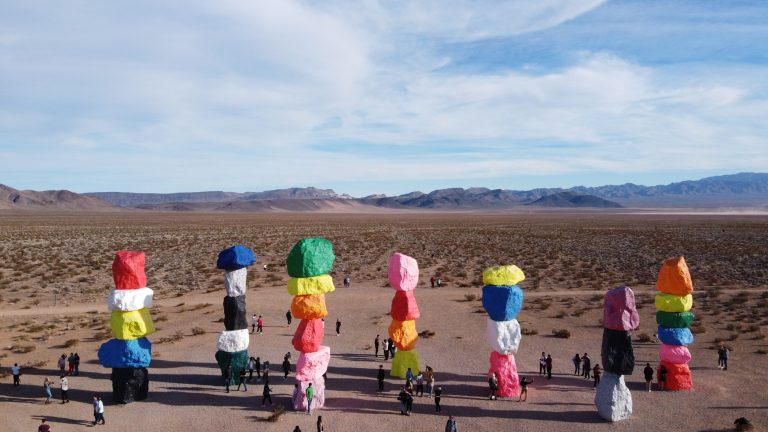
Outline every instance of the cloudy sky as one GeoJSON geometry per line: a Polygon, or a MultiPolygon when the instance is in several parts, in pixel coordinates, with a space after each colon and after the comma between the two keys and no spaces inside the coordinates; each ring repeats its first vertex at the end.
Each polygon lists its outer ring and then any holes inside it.
{"type": "Polygon", "coordinates": [[[768,1],[436,0],[413,1],[371,0],[64,1],[24,1],[0,1],[0,183],[23,189],[68,189],[80,192],[97,191],[166,192],[208,190],[249,191],[309,185],[360,195],[478,186],[518,189],[631,182],[657,184],[727,173],[768,170],[768,1]]]}

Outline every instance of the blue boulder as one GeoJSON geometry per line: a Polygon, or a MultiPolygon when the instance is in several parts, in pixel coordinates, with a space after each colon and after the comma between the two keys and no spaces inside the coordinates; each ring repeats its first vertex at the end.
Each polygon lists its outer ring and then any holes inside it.
{"type": "Polygon", "coordinates": [[[252,250],[242,245],[236,245],[220,252],[217,259],[217,268],[229,271],[236,270],[253,265],[256,261],[256,256],[252,250]]]}
{"type": "Polygon", "coordinates": [[[151,344],[149,340],[145,338],[130,340],[122,340],[112,339],[101,345],[98,351],[98,357],[103,367],[108,368],[145,368],[150,365],[151,357],[151,344]]]}
{"type": "Polygon", "coordinates": [[[493,321],[508,321],[516,318],[522,306],[523,298],[523,291],[517,286],[503,286],[485,285],[482,290],[482,304],[488,314],[493,321]]]}
{"type": "Polygon", "coordinates": [[[694,342],[694,337],[689,328],[673,328],[662,326],[658,326],[658,337],[661,342],[668,345],[679,346],[686,346],[694,342]]]}

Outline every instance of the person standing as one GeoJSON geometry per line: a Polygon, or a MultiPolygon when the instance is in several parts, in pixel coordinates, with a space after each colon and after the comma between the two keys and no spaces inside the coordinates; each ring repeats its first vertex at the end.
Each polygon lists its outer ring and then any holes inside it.
{"type": "Polygon", "coordinates": [[[258,383],[261,379],[261,364],[260,357],[256,357],[255,361],[255,365],[257,376],[257,381],[258,383]]]}
{"type": "Polygon", "coordinates": [[[60,372],[60,374],[64,374],[65,373],[66,355],[67,354],[62,354],[58,361],[57,365],[58,365],[60,372]]]}
{"type": "Polygon", "coordinates": [[[551,380],[552,376],[553,359],[552,358],[550,354],[548,354],[546,358],[546,363],[545,361],[546,366],[547,378],[551,380]]]}
{"type": "Polygon", "coordinates": [[[262,366],[263,378],[264,380],[268,380],[269,379],[270,365],[269,361],[265,361],[262,366]]]}
{"type": "Polygon", "coordinates": [[[380,339],[380,335],[377,334],[376,339],[375,337],[374,343],[375,357],[378,357],[379,351],[380,339]]]}
{"type": "Polygon", "coordinates": [[[435,278],[433,275],[430,279],[431,288],[435,288],[435,278]]]}
{"type": "Polygon", "coordinates": [[[546,368],[546,357],[545,352],[542,352],[539,361],[539,375],[541,376],[545,374],[546,368]]]}
{"type": "Polygon", "coordinates": [[[377,375],[378,387],[378,392],[383,392],[384,390],[384,386],[385,372],[383,368],[383,365],[380,365],[377,375]]]}
{"type": "Polygon", "coordinates": [[[61,396],[62,404],[70,402],[69,398],[68,397],[68,391],[69,389],[68,380],[66,376],[62,375],[60,378],[60,384],[61,396]]]}
{"type": "Polygon", "coordinates": [[[646,366],[643,371],[645,380],[646,382],[646,390],[651,393],[652,381],[654,373],[654,369],[650,366],[650,363],[647,363],[646,366]]]}
{"type": "Polygon", "coordinates": [[[406,383],[410,383],[412,384],[414,377],[413,373],[410,367],[408,367],[406,373],[406,383]]]}
{"type": "Polygon", "coordinates": [[[490,392],[489,400],[496,400],[497,397],[496,392],[497,394],[498,383],[497,378],[495,372],[491,372],[491,374],[488,379],[488,383],[490,392]]]}
{"type": "Polygon", "coordinates": [[[50,386],[51,384],[47,376],[44,380],[44,385],[43,383],[44,390],[46,397],[45,404],[49,404],[51,403],[52,393],[50,386]]]}
{"type": "Polygon", "coordinates": [[[93,410],[94,418],[93,425],[97,424],[99,420],[99,411],[98,400],[98,396],[94,396],[93,399],[92,406],[93,404],[93,410]]]}
{"type": "Polygon", "coordinates": [[[269,380],[265,378],[263,389],[261,407],[265,406],[266,401],[268,400],[270,404],[271,407],[273,404],[271,397],[271,393],[272,389],[269,386],[269,380]]]}
{"type": "Polygon", "coordinates": [[[593,387],[596,387],[599,383],[600,382],[601,370],[599,364],[596,364],[593,370],[594,383],[593,387]]]}
{"type": "Polygon", "coordinates": [[[298,425],[294,428],[293,432],[302,432],[302,431],[298,425]]]}
{"type": "Polygon", "coordinates": [[[20,381],[21,369],[16,362],[14,365],[11,369],[11,371],[13,378],[13,386],[16,387],[20,386],[20,381]]]}
{"type": "Polygon", "coordinates": [[[74,375],[76,376],[80,375],[79,374],[80,356],[79,355],[76,351],[73,358],[74,362],[74,375]]]}
{"type": "Polygon", "coordinates": [[[434,396],[435,394],[434,402],[435,400],[435,405],[436,413],[441,413],[441,404],[440,406],[442,391],[441,386],[439,386],[435,389],[434,396]]]}
{"type": "Polygon", "coordinates": [[[68,375],[72,376],[74,373],[74,353],[70,353],[70,354],[67,359],[68,369],[68,375]]]}
{"type": "Polygon", "coordinates": [[[318,416],[317,425],[317,432],[324,432],[323,422],[322,420],[322,416],[318,416]]]}
{"type": "Polygon", "coordinates": [[[389,345],[388,343],[389,349],[389,353],[390,357],[394,359],[395,354],[396,350],[396,347],[392,338],[390,338],[388,339],[389,345]]]}
{"type": "Polygon", "coordinates": [[[261,315],[259,315],[257,321],[257,326],[256,330],[258,334],[263,334],[263,320],[261,315]]]}
{"type": "Polygon", "coordinates": [[[424,376],[422,372],[418,370],[418,374],[415,378],[416,384],[416,394],[423,398],[424,392],[424,376]]]}
{"type": "Polygon", "coordinates": [[[343,280],[343,285],[345,288],[349,288],[351,280],[349,276],[347,275],[343,280]]]}
{"type": "Polygon", "coordinates": [[[290,310],[286,312],[287,325],[290,326],[292,322],[292,315],[290,310]]]}
{"type": "Polygon", "coordinates": [[[581,363],[581,358],[578,353],[576,353],[572,360],[575,368],[574,371],[574,375],[580,375],[581,373],[580,367],[581,363]]]}
{"type": "Polygon", "coordinates": [[[224,373],[224,377],[226,394],[230,392],[229,386],[230,388],[230,381],[232,377],[233,370],[231,364],[228,364],[225,368],[224,373]]]}
{"type": "Polygon", "coordinates": [[[42,420],[41,418],[41,425],[39,425],[38,430],[38,432],[50,432],[51,430],[50,425],[47,424],[47,420],[43,418],[42,420]]]}
{"type": "Polygon", "coordinates": [[[401,386],[401,389],[398,395],[398,401],[400,401],[401,405],[401,415],[405,415],[406,413],[407,407],[406,403],[407,393],[405,389],[405,386],[401,386]]]}
{"type": "Polygon", "coordinates": [[[665,388],[666,376],[668,372],[666,368],[662,363],[658,368],[657,373],[657,377],[659,389],[663,391],[665,388]]]}
{"type": "Polygon", "coordinates": [[[243,385],[244,389],[243,391],[247,391],[246,377],[246,373],[245,369],[241,369],[239,372],[238,377],[238,384],[237,391],[239,391],[241,386],[243,385]]]}
{"type": "Polygon", "coordinates": [[[311,416],[311,412],[312,402],[314,394],[314,389],[312,388],[312,384],[310,381],[306,390],[307,408],[307,414],[311,416]]]}
{"type": "Polygon", "coordinates": [[[248,383],[252,381],[252,379],[255,367],[255,358],[251,356],[248,361],[247,366],[249,373],[248,383]]]}
{"type": "Polygon", "coordinates": [[[103,426],[105,424],[104,409],[104,405],[101,397],[97,396],[96,399],[97,423],[100,421],[103,426]]]}
{"type": "Polygon", "coordinates": [[[725,345],[721,345],[721,358],[722,370],[727,370],[728,366],[729,353],[729,349],[725,345]]]}
{"type": "Polygon", "coordinates": [[[286,380],[287,379],[290,372],[290,362],[287,355],[286,357],[285,355],[283,362],[282,361],[282,366],[284,374],[284,380],[286,380]]]}
{"type": "Polygon", "coordinates": [[[433,369],[427,365],[426,370],[426,383],[427,397],[431,398],[432,396],[434,386],[435,382],[435,378],[433,369]]]}
{"type": "Polygon", "coordinates": [[[337,318],[336,324],[335,329],[336,327],[336,335],[338,336],[340,335],[340,331],[341,323],[339,319],[337,318]]]}
{"type": "Polygon", "coordinates": [[[383,352],[385,361],[387,361],[389,358],[389,349],[388,340],[386,337],[383,342],[383,352]]]}
{"type": "Polygon", "coordinates": [[[584,353],[584,355],[582,358],[582,368],[584,379],[588,379],[590,378],[591,366],[591,359],[589,358],[587,353],[584,353]]]}
{"type": "Polygon", "coordinates": [[[251,334],[255,333],[258,320],[256,314],[253,314],[251,318],[251,323],[252,329],[251,334]]]}
{"type": "Polygon", "coordinates": [[[449,415],[449,419],[447,421],[445,428],[445,432],[458,432],[458,429],[456,421],[454,417],[449,415]]]}
{"type": "Polygon", "coordinates": [[[527,385],[533,382],[534,381],[533,379],[529,380],[525,377],[524,376],[520,382],[521,390],[520,398],[519,396],[518,402],[522,401],[524,403],[527,399],[527,385]]]}

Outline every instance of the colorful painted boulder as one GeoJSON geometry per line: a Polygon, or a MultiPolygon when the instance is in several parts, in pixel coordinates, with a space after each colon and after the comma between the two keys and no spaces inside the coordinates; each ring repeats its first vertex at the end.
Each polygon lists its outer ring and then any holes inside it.
{"type": "Polygon", "coordinates": [[[134,311],[152,306],[153,298],[153,290],[145,287],[144,288],[134,289],[127,289],[113,290],[111,291],[107,301],[109,311],[117,310],[122,311],[134,311]]]}
{"type": "Polygon", "coordinates": [[[98,357],[103,367],[108,368],[145,368],[150,365],[151,357],[151,344],[149,340],[145,338],[138,338],[140,339],[122,340],[112,339],[101,345],[98,351],[98,357]]]}
{"type": "Polygon", "coordinates": [[[688,364],[692,358],[692,356],[688,348],[684,346],[667,345],[662,343],[659,347],[659,354],[662,361],[673,364],[688,364]]]}
{"type": "Polygon", "coordinates": [[[689,294],[685,296],[679,296],[668,294],[657,294],[655,298],[655,306],[658,311],[677,313],[683,312],[687,312],[692,308],[693,302],[692,295],[689,294]]]}
{"type": "MultiPolygon", "coordinates": [[[[331,243],[327,240],[323,238],[305,238],[296,243],[289,253],[286,262],[287,270],[289,275],[294,278],[308,278],[322,275],[330,272],[335,258],[331,243]]],[[[314,293],[301,293],[304,294],[316,294],[314,293]]]]}
{"type": "Polygon", "coordinates": [[[288,293],[293,296],[306,295],[315,295],[329,293],[335,290],[332,277],[326,274],[318,276],[301,278],[290,278],[288,284],[288,293]]]}
{"type": "Polygon", "coordinates": [[[315,352],[319,350],[322,344],[324,335],[324,329],[322,321],[319,319],[314,319],[310,320],[301,320],[299,325],[292,339],[292,343],[295,349],[300,352],[315,352]]]}
{"type": "Polygon", "coordinates": [[[247,266],[239,269],[225,272],[225,280],[224,282],[227,296],[236,297],[245,295],[247,290],[247,266]]]}
{"type": "Polygon", "coordinates": [[[415,325],[415,321],[400,321],[393,319],[388,329],[388,333],[398,350],[410,351],[414,349],[418,338],[418,334],[415,325]]]}
{"type": "Polygon", "coordinates": [[[227,296],[223,299],[224,321],[225,329],[228,331],[240,330],[248,328],[247,316],[245,300],[245,295],[235,297],[227,296]]]}
{"type": "Polygon", "coordinates": [[[235,245],[220,252],[217,258],[217,268],[229,271],[238,270],[249,266],[255,263],[258,260],[252,250],[242,245],[235,245]]]}
{"type": "Polygon", "coordinates": [[[123,311],[113,310],[111,314],[110,323],[113,335],[116,339],[125,340],[137,339],[147,336],[155,331],[153,323],[148,309],[143,308],[135,311],[123,311]]]}
{"type": "Polygon", "coordinates": [[[232,353],[247,350],[249,343],[249,333],[247,328],[243,329],[230,331],[224,331],[220,333],[217,342],[217,349],[220,351],[228,352],[232,353]]]}
{"type": "Polygon", "coordinates": [[[676,391],[687,391],[693,389],[691,373],[687,364],[674,364],[662,361],[660,364],[665,366],[667,370],[666,380],[664,388],[665,390],[676,391]]]}
{"type": "Polygon", "coordinates": [[[291,312],[294,318],[306,320],[321,319],[328,315],[324,294],[315,294],[311,295],[300,295],[294,296],[291,305],[291,312]]]}
{"type": "Polygon", "coordinates": [[[605,371],[597,387],[595,402],[598,410],[598,414],[605,420],[613,422],[624,420],[631,416],[633,407],[632,399],[630,391],[626,385],[623,376],[605,371]]]}
{"type": "Polygon", "coordinates": [[[506,265],[502,266],[498,266],[489,268],[484,271],[482,275],[484,285],[504,286],[512,286],[516,285],[524,280],[525,276],[521,269],[514,265],[506,265]]]}
{"type": "Polygon", "coordinates": [[[403,321],[415,320],[420,317],[420,313],[413,291],[397,291],[392,301],[391,308],[391,317],[396,320],[403,321]]]}
{"type": "Polygon", "coordinates": [[[113,391],[112,392],[113,402],[123,404],[131,403],[131,402],[144,400],[148,397],[149,381],[148,370],[145,368],[137,368],[132,367],[128,368],[113,368],[110,377],[112,384],[113,391]]]}
{"type": "Polygon", "coordinates": [[[613,330],[630,331],[639,328],[640,319],[635,304],[635,297],[633,292],[630,287],[623,286],[608,291],[605,295],[603,325],[605,328],[613,330]]]}
{"type": "Polygon", "coordinates": [[[408,351],[398,350],[396,352],[392,362],[391,376],[393,376],[405,379],[409,367],[415,377],[419,370],[419,357],[417,351],[413,350],[408,351]]]}
{"type": "Polygon", "coordinates": [[[523,298],[523,291],[517,286],[503,286],[485,285],[482,290],[482,304],[492,320],[497,321],[508,321],[516,318],[519,313],[522,306],[523,298]]]}
{"type": "Polygon", "coordinates": [[[486,321],[486,340],[493,350],[499,353],[508,355],[517,353],[518,348],[521,340],[521,327],[516,319],[505,321],[494,321],[489,318],[486,321]]]}
{"type": "Polygon", "coordinates": [[[658,291],[672,295],[679,296],[687,296],[693,292],[693,286],[690,274],[685,259],[681,256],[677,256],[665,260],[660,270],[656,285],[658,291]]]}
{"type": "Polygon", "coordinates": [[[492,351],[490,355],[490,368],[487,376],[489,377],[493,371],[496,375],[498,385],[497,396],[509,398],[520,396],[520,386],[514,355],[505,355],[492,351]]]}
{"type": "Polygon", "coordinates": [[[601,355],[604,370],[619,375],[631,375],[633,372],[635,361],[631,338],[628,331],[613,330],[605,328],[603,332],[601,355]]]}
{"type": "Polygon", "coordinates": [[[689,328],[669,328],[662,326],[658,326],[658,337],[661,342],[668,345],[678,346],[689,345],[694,342],[694,337],[689,328]]]}
{"type": "Polygon", "coordinates": [[[226,369],[228,365],[232,365],[232,373],[229,381],[231,385],[237,384],[240,371],[246,369],[248,360],[248,354],[247,350],[235,352],[216,351],[215,358],[220,369],[222,377],[224,377],[226,369]]]}
{"type": "Polygon", "coordinates": [[[388,263],[388,279],[392,287],[397,291],[412,291],[417,287],[419,279],[419,270],[417,262],[414,258],[400,253],[396,253],[390,256],[388,263]]]}
{"type": "Polygon", "coordinates": [[[300,353],[296,366],[296,381],[311,381],[325,374],[328,368],[330,359],[330,348],[326,346],[322,346],[315,352],[304,352],[300,353]]]}
{"type": "Polygon", "coordinates": [[[658,311],[656,314],[656,320],[659,325],[670,328],[686,328],[690,327],[695,317],[693,313],[689,312],[683,312],[677,313],[658,311]]]}
{"type": "Polygon", "coordinates": [[[118,251],[112,265],[113,277],[116,289],[121,290],[126,290],[144,288],[148,285],[144,269],[145,261],[145,256],[144,252],[125,251],[118,251]]]}

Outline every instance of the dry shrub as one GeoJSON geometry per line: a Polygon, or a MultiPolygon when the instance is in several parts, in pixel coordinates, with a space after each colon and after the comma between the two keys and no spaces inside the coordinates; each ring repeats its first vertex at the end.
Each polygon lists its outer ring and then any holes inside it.
{"type": "Polygon", "coordinates": [[[419,332],[419,335],[420,337],[425,339],[433,337],[436,333],[433,331],[426,329],[421,332],[419,332]]]}
{"type": "Polygon", "coordinates": [[[538,333],[539,332],[535,329],[532,329],[525,327],[524,326],[521,330],[522,335],[537,335],[538,333]]]}
{"type": "Polygon", "coordinates": [[[69,339],[64,343],[64,347],[70,348],[73,347],[77,346],[79,344],[79,340],[77,339],[69,339]]]}
{"type": "Polygon", "coordinates": [[[552,332],[552,336],[556,338],[561,338],[566,339],[570,338],[571,334],[569,330],[567,329],[553,329],[552,332]]]}
{"type": "Polygon", "coordinates": [[[363,348],[363,350],[368,351],[369,351],[373,348],[371,344],[366,344],[363,348]]]}
{"type": "Polygon", "coordinates": [[[653,342],[651,336],[646,333],[640,333],[637,338],[638,342],[647,343],[653,342]]]}
{"type": "Polygon", "coordinates": [[[195,335],[201,335],[206,333],[206,332],[202,327],[196,326],[192,328],[192,334],[195,335]]]}
{"type": "Polygon", "coordinates": [[[469,302],[473,301],[478,300],[478,296],[475,294],[464,294],[464,297],[465,301],[469,302]]]}
{"type": "Polygon", "coordinates": [[[177,331],[174,335],[167,337],[161,338],[155,343],[159,344],[178,341],[184,338],[184,335],[182,331],[177,331]]]}
{"type": "Polygon", "coordinates": [[[33,345],[13,345],[9,348],[13,353],[18,354],[22,354],[29,353],[35,350],[37,346],[33,345]]]}
{"type": "Polygon", "coordinates": [[[104,330],[98,332],[94,334],[93,339],[95,341],[100,341],[105,340],[111,338],[111,331],[109,330],[104,330]]]}
{"type": "Polygon", "coordinates": [[[276,422],[280,421],[287,411],[284,405],[281,404],[276,407],[273,410],[270,416],[266,418],[266,421],[271,422],[276,422]]]}

